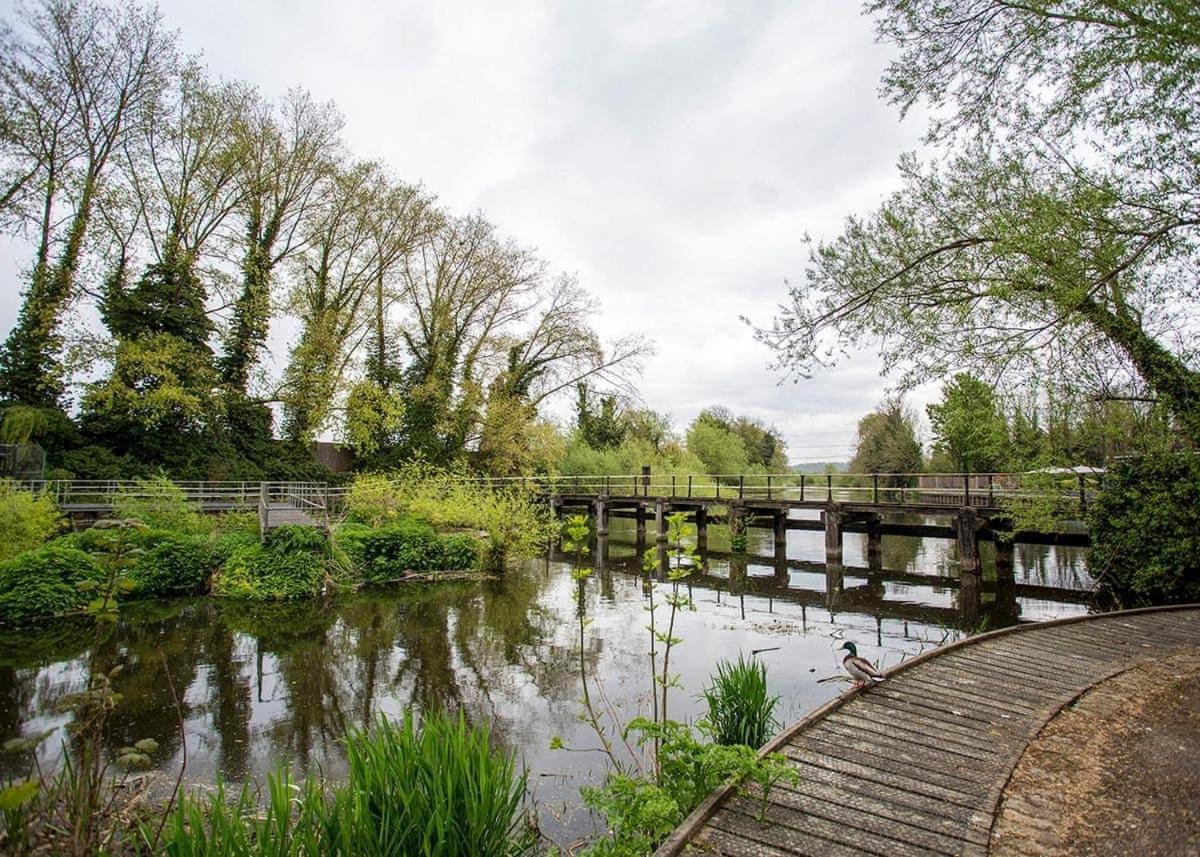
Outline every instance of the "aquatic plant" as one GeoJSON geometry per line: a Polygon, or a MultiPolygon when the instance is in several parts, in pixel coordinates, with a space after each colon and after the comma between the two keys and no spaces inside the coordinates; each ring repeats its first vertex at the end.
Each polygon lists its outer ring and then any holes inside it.
{"type": "Polygon", "coordinates": [[[537,838],[523,811],[525,775],[518,772],[514,754],[495,750],[487,727],[470,727],[463,716],[434,711],[419,721],[410,712],[397,724],[381,716],[369,731],[353,731],[345,737],[349,776],[344,784],[327,785],[313,777],[303,784],[294,783],[285,769],[267,778],[266,805],[259,809],[254,791],[247,784],[231,804],[221,786],[207,799],[191,794],[180,801],[164,834],[164,851],[173,857],[289,855],[428,855],[432,857],[472,857],[480,854],[513,857],[531,852],[537,838]]]}
{"type": "Polygon", "coordinates": [[[718,745],[744,745],[756,748],[762,746],[780,725],[774,714],[779,697],[768,695],[765,663],[753,657],[747,659],[740,655],[736,661],[722,660],[717,662],[711,685],[703,689],[702,694],[707,704],[707,715],[699,725],[718,745]]]}

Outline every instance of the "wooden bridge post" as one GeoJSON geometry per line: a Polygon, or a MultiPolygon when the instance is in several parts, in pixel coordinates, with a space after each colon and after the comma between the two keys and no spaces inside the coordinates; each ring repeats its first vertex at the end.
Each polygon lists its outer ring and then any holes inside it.
{"type": "Polygon", "coordinates": [[[644,541],[646,533],[646,519],[647,513],[646,508],[646,504],[642,502],[638,502],[635,509],[636,533],[636,537],[638,541],[644,541]]]}
{"type": "Polygon", "coordinates": [[[266,482],[261,482],[259,488],[259,499],[258,510],[259,514],[260,536],[261,541],[265,543],[269,525],[269,484],[266,482]]]}
{"type": "Polygon", "coordinates": [[[842,546],[842,539],[845,520],[845,514],[840,504],[830,502],[822,513],[825,526],[825,561],[827,566],[834,565],[841,566],[843,557],[842,546]]]}
{"type": "Polygon", "coordinates": [[[659,543],[663,543],[667,541],[667,523],[665,511],[665,502],[661,499],[655,499],[655,519],[656,539],[659,543]]]}
{"type": "Polygon", "coordinates": [[[605,537],[609,534],[608,522],[608,511],[606,498],[597,497],[593,502],[596,525],[596,532],[598,537],[605,537]]]}
{"type": "Polygon", "coordinates": [[[881,514],[870,514],[867,518],[867,553],[868,567],[872,570],[882,570],[882,548],[883,522],[881,514]]]}
{"type": "Polygon", "coordinates": [[[774,512],[774,546],[776,556],[786,554],[788,510],[785,508],[774,512]]]}
{"type": "Polygon", "coordinates": [[[978,577],[980,573],[979,544],[980,519],[973,507],[963,507],[959,512],[956,519],[957,541],[960,569],[960,578],[969,575],[978,577]]]}
{"type": "Polygon", "coordinates": [[[702,555],[707,552],[708,526],[706,506],[698,506],[695,512],[695,521],[697,536],[697,551],[702,555]]]}

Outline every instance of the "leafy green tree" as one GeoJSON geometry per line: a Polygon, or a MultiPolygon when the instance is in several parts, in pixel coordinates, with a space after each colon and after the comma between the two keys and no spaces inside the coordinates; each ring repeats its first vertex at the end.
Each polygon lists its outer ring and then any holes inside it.
{"type": "Polygon", "coordinates": [[[242,224],[241,284],[219,362],[223,384],[245,394],[251,369],[266,339],[270,320],[271,283],[278,266],[293,254],[303,237],[302,225],[325,200],[323,181],[331,174],[341,143],[342,118],[332,103],[316,104],[307,93],[292,90],[277,106],[253,99],[231,129],[237,155],[238,208],[242,224]]]}
{"type": "MultiPolygon", "coordinates": [[[[924,464],[921,445],[917,438],[915,414],[899,398],[887,399],[873,412],[863,417],[858,424],[854,455],[849,468],[854,473],[910,474],[920,472],[924,464]]],[[[902,484],[900,477],[889,477],[888,483],[902,484]]]]}
{"type": "Polygon", "coordinates": [[[1200,375],[1183,343],[1194,300],[1199,223],[1196,135],[1180,131],[1200,124],[1200,13],[1194,3],[1077,0],[1067,3],[1016,3],[1003,0],[871,0],[866,9],[876,16],[881,37],[901,50],[884,75],[884,92],[905,111],[922,103],[935,118],[928,139],[945,149],[937,164],[925,167],[909,156],[900,163],[905,186],[870,217],[849,219],[840,238],[815,248],[807,281],[792,287],[789,304],[761,338],[777,350],[780,368],[803,375],[829,362],[829,341],[849,345],[878,341],[886,365],[903,367],[906,382],[939,377],[953,365],[981,374],[1009,373],[1066,380],[1076,388],[1097,387],[1117,370],[1145,382],[1171,410],[1192,442],[1200,441],[1200,375]]]}
{"type": "Polygon", "coordinates": [[[21,145],[7,147],[5,170],[22,178],[21,191],[29,193],[29,219],[18,218],[15,225],[34,234],[37,247],[17,322],[0,351],[0,385],[6,398],[29,405],[56,406],[63,391],[60,320],[77,293],[76,277],[83,260],[100,198],[107,192],[117,160],[156,101],[174,60],[174,36],[163,30],[157,9],[77,3],[66,0],[44,0],[18,13],[23,29],[0,42],[0,100],[5,106],[5,127],[20,129],[21,145]]]}
{"type": "Polygon", "coordinates": [[[927,405],[927,411],[934,439],[933,451],[947,455],[955,471],[992,472],[1000,469],[1005,460],[1007,441],[1007,424],[998,409],[994,393],[991,387],[967,373],[959,373],[944,385],[941,403],[927,405]]]}
{"type": "Polygon", "coordinates": [[[616,397],[612,395],[599,397],[599,406],[597,407],[586,383],[581,382],[577,386],[576,415],[576,424],[581,440],[593,449],[602,450],[620,446],[626,437],[627,427],[620,417],[616,397]]]}
{"type": "Polygon", "coordinates": [[[745,474],[750,468],[750,458],[741,437],[716,421],[698,417],[689,427],[686,437],[687,449],[702,462],[706,473],[718,475],[745,474]]]}

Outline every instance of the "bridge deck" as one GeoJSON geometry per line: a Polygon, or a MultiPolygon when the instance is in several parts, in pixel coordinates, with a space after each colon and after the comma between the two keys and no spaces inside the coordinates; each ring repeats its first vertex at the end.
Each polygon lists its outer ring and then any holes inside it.
{"type": "Polygon", "coordinates": [[[848,692],[781,733],[766,749],[784,754],[801,774],[799,784],[772,790],[763,822],[759,820],[760,794],[729,787],[710,796],[657,851],[658,857],[688,853],[731,855],[985,855],[1004,786],[1027,745],[1053,716],[1093,686],[1144,660],[1200,645],[1200,606],[1089,616],[1003,630],[971,638],[926,654],[891,669],[886,682],[866,690],[848,692]]]}

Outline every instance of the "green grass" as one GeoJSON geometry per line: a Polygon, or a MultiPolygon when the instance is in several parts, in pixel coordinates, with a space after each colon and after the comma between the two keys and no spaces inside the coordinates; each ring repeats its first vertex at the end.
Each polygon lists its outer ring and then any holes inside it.
{"type": "Polygon", "coordinates": [[[718,661],[711,685],[703,690],[703,696],[709,709],[702,724],[716,743],[724,745],[745,745],[755,748],[762,747],[781,725],[773,715],[779,698],[767,694],[766,665],[752,657],[748,660],[739,654],[737,661],[718,661]]]}
{"type": "Polygon", "coordinates": [[[493,749],[488,729],[470,727],[462,716],[435,713],[418,722],[411,714],[395,724],[381,717],[370,732],[353,732],[345,738],[349,771],[347,783],[326,789],[314,778],[298,786],[284,770],[268,778],[265,804],[261,807],[248,786],[230,803],[221,787],[207,799],[186,795],[170,818],[164,836],[165,853],[173,857],[329,855],[424,855],[428,857],[467,857],[473,855],[512,857],[532,852],[536,838],[524,814],[525,776],[518,772],[514,755],[493,749]]]}

